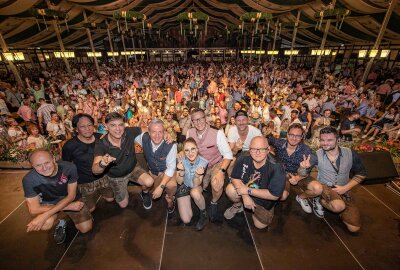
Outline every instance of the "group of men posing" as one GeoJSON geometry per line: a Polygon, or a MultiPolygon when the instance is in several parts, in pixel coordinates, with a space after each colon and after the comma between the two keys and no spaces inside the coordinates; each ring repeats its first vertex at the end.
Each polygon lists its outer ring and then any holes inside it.
{"type": "MultiPolygon", "coordinates": [[[[264,138],[258,129],[250,125],[246,111],[240,110],[235,115],[236,125],[230,129],[227,138],[222,130],[218,130],[207,124],[205,112],[200,109],[193,109],[190,114],[193,127],[187,131],[186,137],[194,139],[197,148],[193,147],[186,151],[198,151],[199,155],[208,162],[207,168],[197,170],[193,175],[201,174],[201,188],[206,191],[210,187],[212,196],[208,210],[201,209],[201,216],[195,228],[202,230],[209,219],[212,223],[218,220],[218,203],[225,188],[226,195],[234,204],[224,212],[225,219],[231,219],[245,208],[250,210],[255,227],[261,229],[270,225],[274,214],[274,208],[279,201],[287,200],[291,184],[300,186],[296,199],[306,213],[314,213],[319,217],[324,217],[324,207],[334,213],[338,213],[349,231],[356,232],[361,228],[359,212],[350,194],[350,190],[366,178],[366,171],[357,153],[347,148],[338,146],[339,136],[335,128],[327,127],[323,128],[320,133],[321,149],[314,152],[303,142],[304,130],[300,124],[294,124],[289,127],[286,139],[264,138]],[[309,175],[315,165],[319,171],[316,179],[309,175]]],[[[177,192],[182,187],[176,183],[177,173],[182,170],[177,164],[185,153],[177,153],[177,144],[171,141],[164,129],[163,122],[158,119],[153,119],[145,132],[138,127],[126,127],[122,115],[114,112],[108,114],[105,120],[108,133],[101,137],[94,132],[94,120],[90,115],[79,114],[74,117],[72,123],[77,135],[67,142],[63,148],[61,161],[56,161],[50,152],[42,149],[35,150],[29,157],[33,168],[23,179],[23,187],[28,208],[33,218],[27,226],[27,231],[50,230],[58,219],[58,215],[63,212],[70,217],[79,231],[84,234],[92,229],[93,221],[91,214],[100,196],[109,202],[116,201],[121,208],[127,207],[129,201],[128,182],[134,182],[142,187],[141,195],[144,209],[151,209],[152,201],[161,197],[164,192],[169,215],[174,212],[177,192]],[[148,168],[143,168],[138,164],[135,152],[135,143],[141,144],[148,168]]],[[[55,228],[55,240],[61,244],[65,238],[65,222],[62,218],[55,228]]]]}

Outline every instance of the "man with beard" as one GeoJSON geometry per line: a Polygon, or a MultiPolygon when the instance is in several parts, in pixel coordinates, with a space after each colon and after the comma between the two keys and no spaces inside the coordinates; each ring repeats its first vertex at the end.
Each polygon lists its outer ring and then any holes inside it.
{"type": "MultiPolygon", "coordinates": [[[[316,153],[318,160],[317,169],[318,167],[318,182],[312,190],[307,190],[299,196],[303,198],[313,198],[313,204],[314,212],[319,218],[324,218],[324,208],[340,215],[341,219],[350,232],[358,232],[361,227],[361,222],[359,210],[355,204],[351,194],[351,190],[363,181],[366,177],[367,173],[362,161],[356,152],[346,147],[341,147],[338,145],[339,137],[337,130],[331,127],[326,127],[320,130],[320,142],[321,148],[316,153]],[[349,176],[350,172],[354,175],[351,179],[349,176]]],[[[305,168],[309,168],[312,166],[309,162],[305,162],[305,168]]]]}
{"type": "MultiPolygon", "coordinates": [[[[300,182],[302,187],[306,187],[307,189],[314,190],[315,185],[319,183],[308,176],[312,168],[316,163],[316,157],[314,152],[303,141],[305,133],[300,123],[296,123],[289,126],[286,139],[276,139],[270,136],[269,141],[270,145],[274,147],[276,157],[283,163],[286,173],[286,180],[285,190],[280,200],[286,200],[290,191],[290,184],[296,185],[300,182]],[[303,161],[309,160],[310,167],[306,168],[305,169],[303,161]]],[[[308,213],[312,213],[312,210],[306,199],[297,195],[296,199],[300,204],[304,211],[308,213]]]]}
{"type": "Polygon", "coordinates": [[[90,115],[84,114],[76,114],[72,120],[72,125],[77,134],[63,146],[62,155],[63,160],[72,162],[76,165],[79,177],[78,182],[78,188],[86,205],[87,205],[91,212],[95,210],[96,203],[101,195],[105,200],[109,202],[113,201],[113,192],[110,186],[107,178],[103,177],[105,175],[96,175],[92,173],[92,166],[94,158],[94,153],[95,143],[99,140],[101,135],[97,133],[94,133],[94,120],[90,115]]]}

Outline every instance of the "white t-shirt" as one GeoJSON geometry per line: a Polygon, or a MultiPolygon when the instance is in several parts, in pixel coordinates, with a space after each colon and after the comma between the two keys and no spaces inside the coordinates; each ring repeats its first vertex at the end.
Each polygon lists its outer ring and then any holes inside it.
{"type": "MultiPolygon", "coordinates": [[[[242,150],[244,151],[248,151],[250,147],[250,143],[252,139],[253,138],[257,136],[262,136],[262,134],[260,130],[254,126],[248,125],[249,129],[247,136],[243,144],[242,150]]],[[[237,142],[240,138],[240,135],[239,137],[237,126],[234,126],[230,128],[228,132],[228,142],[231,143],[237,142]]]]}

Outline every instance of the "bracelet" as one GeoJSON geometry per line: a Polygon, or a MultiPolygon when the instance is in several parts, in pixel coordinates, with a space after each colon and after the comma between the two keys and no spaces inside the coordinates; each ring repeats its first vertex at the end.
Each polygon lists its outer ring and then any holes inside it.
{"type": "Polygon", "coordinates": [[[179,178],[180,177],[184,177],[185,174],[184,173],[182,174],[178,173],[179,178]]]}
{"type": "Polygon", "coordinates": [[[100,168],[104,169],[108,166],[103,165],[101,160],[98,165],[99,165],[100,168]]]}
{"type": "Polygon", "coordinates": [[[251,188],[248,188],[248,195],[251,195],[251,188]]]}

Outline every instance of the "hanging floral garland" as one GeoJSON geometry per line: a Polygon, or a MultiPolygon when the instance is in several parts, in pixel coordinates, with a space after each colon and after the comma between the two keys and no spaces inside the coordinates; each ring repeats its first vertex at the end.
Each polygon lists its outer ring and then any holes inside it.
{"type": "Polygon", "coordinates": [[[52,20],[54,20],[63,19],[68,31],[68,25],[67,21],[68,17],[69,17],[67,13],[64,12],[51,9],[31,8],[30,7],[29,12],[32,16],[36,18],[36,20],[39,30],[41,30],[40,25],[38,20],[42,18],[45,24],[47,30],[48,29],[47,22],[47,21],[52,20]]]}
{"type": "Polygon", "coordinates": [[[144,33],[145,23],[146,18],[147,20],[147,16],[143,13],[135,11],[115,11],[113,14],[114,19],[118,20],[117,21],[118,32],[120,32],[119,20],[123,19],[125,22],[125,27],[127,31],[128,29],[128,20],[131,21],[131,20],[134,22],[141,21],[142,23],[142,29],[144,33]]]}
{"type": "MultiPolygon", "coordinates": [[[[206,14],[202,12],[192,12],[188,11],[190,12],[184,12],[180,13],[177,17],[177,21],[180,22],[180,31],[182,36],[183,34],[183,23],[185,22],[189,22],[189,28],[191,32],[193,28],[193,25],[197,25],[197,23],[204,22],[205,24],[205,33],[203,34],[207,35],[207,25],[209,20],[209,16],[206,14]]],[[[199,28],[198,26],[197,29],[199,28]]]]}
{"type": "Polygon", "coordinates": [[[319,20],[317,23],[316,28],[320,29],[322,24],[323,19],[337,19],[336,27],[340,29],[341,29],[344,19],[351,14],[351,11],[347,9],[339,8],[332,8],[330,9],[318,11],[315,13],[314,17],[319,20]]]}
{"type": "Polygon", "coordinates": [[[108,24],[104,22],[98,23],[93,22],[91,23],[84,23],[83,26],[84,28],[88,28],[93,30],[98,29],[107,29],[108,24]]]}
{"type": "Polygon", "coordinates": [[[270,20],[272,20],[273,16],[271,13],[263,12],[245,12],[240,18],[240,19],[242,22],[241,30],[243,35],[243,31],[245,27],[245,23],[255,23],[255,33],[257,33],[258,29],[259,22],[262,21],[268,21],[268,31],[269,29],[270,20]]]}

